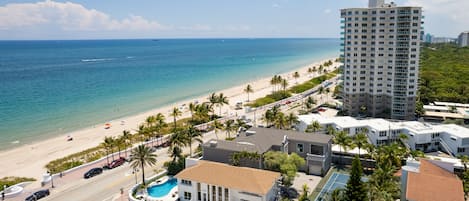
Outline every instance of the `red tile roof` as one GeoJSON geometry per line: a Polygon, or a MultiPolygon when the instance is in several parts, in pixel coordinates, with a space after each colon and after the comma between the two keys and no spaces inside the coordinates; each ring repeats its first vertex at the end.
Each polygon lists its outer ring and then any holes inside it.
{"type": "Polygon", "coordinates": [[[418,173],[414,172],[408,172],[407,182],[406,199],[414,201],[464,201],[464,194],[462,182],[457,176],[449,172],[426,160],[420,160],[420,165],[418,173]]]}

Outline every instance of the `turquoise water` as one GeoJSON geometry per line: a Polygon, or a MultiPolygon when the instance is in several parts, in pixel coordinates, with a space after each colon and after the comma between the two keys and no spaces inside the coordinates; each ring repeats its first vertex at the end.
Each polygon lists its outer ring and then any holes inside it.
{"type": "Polygon", "coordinates": [[[171,190],[172,189],[177,186],[177,179],[175,178],[169,178],[165,183],[149,187],[147,190],[149,195],[156,198],[166,196],[171,190]]]}
{"type": "Polygon", "coordinates": [[[173,40],[97,40],[75,41],[0,41],[0,149],[8,148],[36,140],[43,139],[126,116],[132,115],[155,108],[171,104],[177,101],[199,96],[253,80],[292,70],[312,62],[338,56],[340,40],[336,39],[177,39],[173,40]]]}

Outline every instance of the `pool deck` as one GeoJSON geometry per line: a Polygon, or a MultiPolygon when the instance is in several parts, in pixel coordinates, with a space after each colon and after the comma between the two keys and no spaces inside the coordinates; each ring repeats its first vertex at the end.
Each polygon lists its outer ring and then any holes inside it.
{"type": "MultiPolygon", "coordinates": [[[[160,197],[153,197],[149,195],[146,196],[145,200],[148,201],[174,201],[178,199],[178,187],[176,186],[172,188],[166,196],[160,197]]],[[[156,185],[162,184],[166,182],[167,182],[170,177],[166,176],[162,178],[161,178],[156,181],[151,183],[148,187],[150,187],[156,185]]]]}

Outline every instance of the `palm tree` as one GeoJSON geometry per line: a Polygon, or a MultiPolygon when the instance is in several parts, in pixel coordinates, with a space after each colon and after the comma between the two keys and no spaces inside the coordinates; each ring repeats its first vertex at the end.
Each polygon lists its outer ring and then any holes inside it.
{"type": "Polygon", "coordinates": [[[311,123],[312,124],[308,126],[307,130],[310,132],[315,132],[319,131],[322,127],[318,121],[314,121],[311,123]]]}
{"type": "Polygon", "coordinates": [[[138,135],[140,136],[142,143],[143,143],[148,135],[149,131],[147,127],[143,124],[141,124],[140,126],[139,124],[138,135]]]}
{"type": "Polygon", "coordinates": [[[316,66],[313,66],[312,72],[314,73],[317,72],[316,66]]]}
{"type": "Polygon", "coordinates": [[[221,130],[223,130],[223,124],[218,121],[219,120],[214,120],[212,123],[213,129],[214,127],[214,132],[218,140],[218,132],[221,130]]]}
{"type": "Polygon", "coordinates": [[[293,113],[289,113],[289,114],[286,119],[287,119],[288,124],[290,128],[294,125],[297,125],[295,124],[299,123],[299,121],[298,116],[293,113]]]}
{"type": "Polygon", "coordinates": [[[295,82],[298,83],[297,80],[300,76],[300,74],[296,71],[293,75],[294,79],[295,77],[295,82]]]}
{"type": "Polygon", "coordinates": [[[338,131],[340,132],[337,132],[333,139],[334,143],[335,144],[339,145],[339,151],[341,154],[342,156],[342,150],[346,151],[346,150],[352,146],[352,143],[350,138],[347,134],[347,133],[343,131],[338,131]]]}
{"type": "Polygon", "coordinates": [[[282,129],[286,127],[288,123],[288,122],[284,114],[285,113],[280,112],[275,116],[274,123],[275,127],[278,129],[282,129]]]}
{"type": "MultiPolygon", "coordinates": [[[[126,150],[128,146],[132,145],[132,136],[130,132],[131,131],[125,130],[123,132],[122,139],[123,139],[126,146],[125,148],[126,150]]],[[[125,156],[127,159],[127,149],[125,152],[125,156]]]]}
{"type": "Polygon", "coordinates": [[[176,107],[174,107],[171,113],[171,116],[173,116],[174,128],[175,131],[177,126],[176,122],[177,118],[178,117],[182,115],[182,112],[176,107]]]}
{"type": "Polygon", "coordinates": [[[229,103],[229,101],[227,97],[223,95],[225,94],[221,93],[220,93],[218,97],[218,100],[217,105],[218,103],[220,118],[221,116],[221,110],[224,104],[225,106],[225,104],[228,105],[229,103]]]}
{"type": "Polygon", "coordinates": [[[314,105],[316,104],[316,100],[315,100],[310,96],[306,99],[305,104],[305,106],[307,110],[309,110],[313,109],[314,105]]]}
{"type": "Polygon", "coordinates": [[[139,146],[132,150],[131,155],[131,159],[130,157],[131,164],[130,164],[133,169],[140,167],[142,171],[142,186],[145,186],[145,176],[144,169],[145,165],[152,166],[156,164],[157,160],[157,155],[152,153],[149,147],[148,147],[144,145],[139,145],[139,146]]]}
{"type": "Polygon", "coordinates": [[[228,138],[231,138],[230,134],[235,131],[236,127],[234,123],[234,120],[230,119],[231,120],[228,120],[225,122],[224,129],[228,136],[228,138]]]}
{"type": "MultiPolygon", "coordinates": [[[[105,136],[104,141],[103,143],[102,141],[102,145],[106,150],[106,154],[107,164],[109,164],[109,154],[112,153],[114,145],[114,141],[113,137],[109,137],[105,136]]],[[[114,160],[114,155],[112,155],[112,160],[114,160]]]]}
{"type": "Polygon", "coordinates": [[[309,201],[309,187],[305,184],[303,184],[302,189],[303,192],[298,199],[298,201],[309,201]]]}
{"type": "Polygon", "coordinates": [[[398,197],[400,193],[399,184],[399,178],[394,175],[396,170],[393,166],[389,165],[383,166],[377,166],[374,172],[370,177],[367,183],[368,187],[369,194],[369,198],[372,200],[395,201],[398,197]]]}
{"type": "Polygon", "coordinates": [[[250,101],[249,94],[253,92],[253,90],[250,84],[248,84],[244,90],[244,92],[246,92],[248,97],[248,101],[247,99],[248,103],[250,101]]]}
{"type": "Polygon", "coordinates": [[[114,139],[114,145],[117,147],[118,151],[118,157],[121,158],[121,149],[125,149],[125,145],[126,147],[124,139],[122,137],[118,137],[114,139]]]}
{"type": "Polygon", "coordinates": [[[323,94],[325,90],[323,86],[321,86],[318,91],[319,95],[320,93],[321,101],[323,97],[322,94],[323,94]]]}
{"type": "Polygon", "coordinates": [[[214,111],[209,103],[204,103],[202,104],[196,105],[195,110],[195,115],[199,121],[206,122],[210,120],[210,116],[209,113],[214,111]]]}
{"type": "MultiPolygon", "coordinates": [[[[161,137],[162,133],[161,135],[161,130],[168,125],[166,124],[165,120],[165,116],[161,113],[158,113],[155,117],[155,129],[154,129],[156,133],[156,136],[155,136],[157,139],[161,137]]],[[[158,140],[157,143],[158,145],[158,140]]]]}
{"type": "Polygon", "coordinates": [[[332,201],[341,201],[345,200],[345,190],[342,188],[337,188],[331,192],[327,195],[328,197],[329,198],[325,200],[332,201]]]}
{"type": "Polygon", "coordinates": [[[331,135],[335,135],[336,130],[333,126],[329,125],[326,127],[326,130],[327,134],[331,135]]]}
{"type": "Polygon", "coordinates": [[[196,107],[196,103],[195,105],[192,101],[190,104],[189,102],[189,109],[191,116],[191,120],[193,124],[194,122],[193,123],[194,118],[194,115],[193,115],[195,111],[196,107]]]}
{"type": "Polygon", "coordinates": [[[173,157],[173,161],[176,161],[176,159],[181,157],[182,149],[182,147],[185,147],[188,143],[188,137],[184,131],[185,130],[180,129],[176,129],[176,131],[172,134],[171,135],[169,140],[170,146],[168,151],[171,152],[171,156],[173,157]]]}
{"type": "Polygon", "coordinates": [[[246,126],[246,122],[244,120],[240,119],[236,119],[236,124],[235,125],[237,130],[240,128],[245,128],[246,126]]]}
{"type": "Polygon", "coordinates": [[[310,69],[309,67],[307,71],[309,75],[310,77],[313,72],[313,70],[310,66],[310,69]]]}
{"type": "Polygon", "coordinates": [[[368,142],[368,138],[366,134],[364,133],[359,133],[355,135],[353,139],[353,143],[358,147],[358,153],[359,151],[358,155],[360,156],[360,152],[361,148],[365,147],[366,145],[367,147],[368,142]]]}
{"type": "Polygon", "coordinates": [[[187,135],[188,142],[190,150],[190,155],[188,156],[192,157],[192,142],[195,141],[196,141],[200,143],[204,142],[202,140],[203,134],[193,126],[192,125],[188,127],[186,131],[187,135]]]}
{"type": "Polygon", "coordinates": [[[278,75],[276,75],[270,80],[270,84],[272,87],[272,93],[276,92],[275,91],[275,87],[277,83],[276,82],[276,76],[278,75]]]}
{"type": "Polygon", "coordinates": [[[274,119],[274,115],[272,110],[266,110],[265,115],[264,113],[264,118],[266,122],[266,127],[269,127],[269,123],[273,121],[274,119]]]}
{"type": "Polygon", "coordinates": [[[289,84],[287,80],[286,79],[282,79],[281,84],[283,91],[285,92],[287,87],[288,87],[289,84]]]}
{"type": "MultiPolygon", "coordinates": [[[[212,108],[218,104],[219,99],[217,95],[215,94],[217,93],[212,93],[209,97],[209,99],[208,97],[210,107],[212,108]]],[[[213,114],[214,115],[215,115],[213,111],[212,110],[213,114]]]]}

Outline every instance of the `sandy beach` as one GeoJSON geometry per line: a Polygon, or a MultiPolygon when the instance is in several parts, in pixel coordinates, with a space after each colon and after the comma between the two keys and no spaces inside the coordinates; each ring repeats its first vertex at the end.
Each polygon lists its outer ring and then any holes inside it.
{"type": "MultiPolygon", "coordinates": [[[[181,101],[168,106],[155,109],[142,113],[136,115],[110,121],[113,126],[109,129],[104,129],[105,122],[100,122],[94,126],[63,134],[56,137],[41,141],[36,142],[0,152],[0,177],[9,176],[32,177],[40,181],[42,176],[47,170],[43,167],[50,161],[99,145],[103,140],[105,136],[116,136],[121,135],[123,130],[131,130],[133,134],[138,126],[143,122],[146,117],[160,113],[164,114],[168,122],[173,119],[169,116],[169,111],[174,107],[180,107],[184,104],[194,101],[202,102],[207,101],[208,93],[207,95],[189,100],[181,101]],[[74,141],[67,141],[67,136],[72,136],[74,141]]],[[[218,93],[224,93],[229,99],[230,105],[222,108],[223,114],[240,114],[244,111],[234,109],[236,102],[247,102],[247,94],[243,92],[248,83],[253,87],[254,92],[249,95],[251,101],[271,93],[272,89],[270,82],[271,76],[270,76],[217,92],[218,93]]],[[[328,60],[335,60],[335,58],[331,58],[326,60],[310,64],[295,70],[281,75],[288,80],[289,86],[306,81],[318,75],[318,73],[309,74],[307,71],[309,67],[318,66],[328,60]],[[300,77],[296,81],[292,74],[296,71],[300,73],[300,77]]],[[[179,118],[190,117],[187,107],[183,109],[183,116],[179,118]]],[[[326,70],[331,71],[340,64],[335,63],[326,70]]],[[[218,114],[218,108],[214,109],[218,114]]]]}

